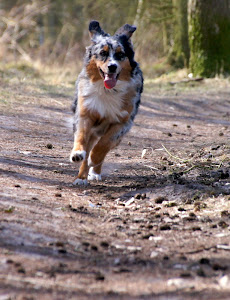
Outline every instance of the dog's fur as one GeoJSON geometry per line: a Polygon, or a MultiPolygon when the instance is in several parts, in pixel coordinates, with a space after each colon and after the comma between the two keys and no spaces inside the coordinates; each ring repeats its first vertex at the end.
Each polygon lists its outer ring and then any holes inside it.
{"type": "Polygon", "coordinates": [[[76,83],[76,93],[72,109],[75,114],[74,123],[74,145],[70,157],[70,162],[82,162],[77,178],[73,184],[86,184],[87,180],[101,180],[101,170],[102,164],[107,153],[113,148],[119,144],[122,138],[130,129],[133,123],[134,118],[137,113],[143,88],[143,80],[142,73],[137,63],[134,59],[134,53],[131,41],[131,37],[136,27],[127,24],[117,30],[113,37],[103,31],[97,21],[92,21],[89,25],[89,30],[91,37],[92,44],[86,50],[85,63],[76,83]]]}

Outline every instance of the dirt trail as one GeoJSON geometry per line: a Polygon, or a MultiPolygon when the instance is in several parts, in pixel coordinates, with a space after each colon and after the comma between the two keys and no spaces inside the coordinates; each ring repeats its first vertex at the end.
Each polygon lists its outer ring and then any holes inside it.
{"type": "Polygon", "coordinates": [[[65,126],[71,116],[69,108],[74,87],[55,87],[44,83],[8,80],[0,80],[0,97],[1,113],[0,117],[1,135],[0,179],[1,187],[0,214],[0,299],[230,299],[230,118],[230,86],[226,83],[201,83],[187,92],[174,86],[167,89],[146,89],[135,125],[119,147],[108,155],[103,171],[103,181],[92,183],[86,187],[72,186],[78,167],[69,163],[68,159],[72,144],[72,131],[65,126]]]}

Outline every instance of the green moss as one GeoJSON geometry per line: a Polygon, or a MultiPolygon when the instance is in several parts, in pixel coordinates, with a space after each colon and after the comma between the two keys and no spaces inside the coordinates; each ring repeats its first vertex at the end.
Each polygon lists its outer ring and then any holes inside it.
{"type": "Polygon", "coordinates": [[[217,75],[230,73],[230,58],[229,54],[230,44],[230,19],[229,14],[225,14],[223,7],[218,4],[216,0],[212,0],[208,2],[203,0],[193,0],[190,8],[189,29],[189,38],[191,55],[190,58],[190,69],[194,76],[214,77],[217,75]]]}

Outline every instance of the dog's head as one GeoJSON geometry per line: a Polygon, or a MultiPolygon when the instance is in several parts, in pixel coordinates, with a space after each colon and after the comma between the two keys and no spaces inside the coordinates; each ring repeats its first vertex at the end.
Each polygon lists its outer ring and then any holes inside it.
{"type": "Polygon", "coordinates": [[[91,46],[87,48],[86,57],[86,67],[87,73],[93,83],[99,80],[103,80],[105,88],[110,89],[114,88],[117,84],[117,80],[124,80],[129,81],[132,75],[132,71],[136,66],[137,64],[134,60],[134,53],[132,45],[130,39],[133,33],[137,27],[127,24],[118,29],[115,34],[111,36],[103,31],[97,21],[92,21],[89,25],[89,30],[91,37],[92,42],[91,46]]]}

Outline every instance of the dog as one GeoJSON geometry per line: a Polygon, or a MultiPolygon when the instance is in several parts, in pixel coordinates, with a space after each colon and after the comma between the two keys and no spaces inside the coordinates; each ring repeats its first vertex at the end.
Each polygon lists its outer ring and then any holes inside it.
{"type": "Polygon", "coordinates": [[[143,77],[142,72],[138,64],[134,59],[134,52],[131,37],[137,27],[127,24],[123,26],[112,36],[102,30],[98,21],[91,21],[89,25],[89,31],[91,38],[91,45],[86,50],[84,65],[82,70],[76,82],[76,91],[72,108],[74,115],[74,145],[70,157],[70,162],[82,162],[76,179],[73,184],[78,185],[86,185],[89,180],[101,180],[101,170],[103,162],[108,152],[119,144],[122,138],[130,129],[137,113],[141,98],[141,94],[143,90],[143,77]]]}

